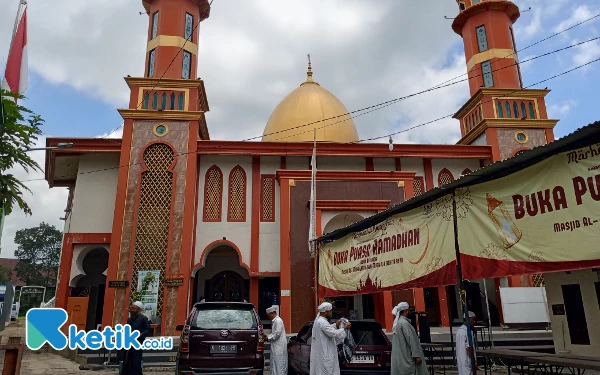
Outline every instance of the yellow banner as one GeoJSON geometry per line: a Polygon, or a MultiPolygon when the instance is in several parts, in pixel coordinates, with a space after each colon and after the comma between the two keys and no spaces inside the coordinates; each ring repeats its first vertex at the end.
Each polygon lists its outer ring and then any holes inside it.
{"type": "Polygon", "coordinates": [[[392,216],[383,222],[360,232],[355,232],[333,242],[322,244],[319,253],[319,297],[329,297],[353,294],[361,294],[417,287],[451,284],[455,282],[455,258],[452,216],[452,203],[451,196],[447,196],[428,205],[400,214],[392,216]]]}
{"type": "Polygon", "coordinates": [[[459,241],[463,264],[463,276],[467,279],[556,271],[596,266],[600,257],[598,246],[600,227],[600,143],[575,150],[555,155],[535,165],[500,179],[457,190],[457,195],[463,202],[463,212],[458,213],[459,241]]]}

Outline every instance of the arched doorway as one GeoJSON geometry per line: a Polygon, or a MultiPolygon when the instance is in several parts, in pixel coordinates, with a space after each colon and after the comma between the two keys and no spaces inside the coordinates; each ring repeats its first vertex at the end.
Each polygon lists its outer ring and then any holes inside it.
{"type": "Polygon", "coordinates": [[[244,301],[244,296],[248,295],[245,281],[241,275],[232,271],[223,271],[212,277],[209,283],[209,288],[208,297],[211,301],[215,301],[219,302],[223,301],[240,302],[244,301]]]}
{"type": "Polygon", "coordinates": [[[106,281],[106,271],[108,266],[109,254],[108,250],[101,246],[90,246],[81,252],[76,261],[77,267],[84,272],[71,280],[71,297],[89,297],[87,309],[86,330],[96,329],[98,324],[101,324],[106,281]]]}
{"type": "Polygon", "coordinates": [[[240,254],[233,244],[226,242],[214,244],[212,248],[208,248],[203,255],[202,263],[197,265],[194,274],[195,280],[193,294],[193,301],[230,301],[234,302],[249,301],[250,277],[247,267],[240,260],[240,254]]]}

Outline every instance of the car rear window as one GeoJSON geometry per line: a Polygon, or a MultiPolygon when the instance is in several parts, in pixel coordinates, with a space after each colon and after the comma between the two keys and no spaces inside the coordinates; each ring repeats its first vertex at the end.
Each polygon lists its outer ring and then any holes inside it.
{"type": "Polygon", "coordinates": [[[350,330],[356,344],[356,345],[373,346],[384,346],[389,345],[385,337],[383,332],[375,326],[365,326],[356,327],[353,325],[350,330]]]}
{"type": "Polygon", "coordinates": [[[198,310],[195,320],[194,328],[201,329],[225,329],[242,330],[257,329],[257,323],[252,310],[227,307],[228,308],[222,308],[204,309],[198,310]]]}

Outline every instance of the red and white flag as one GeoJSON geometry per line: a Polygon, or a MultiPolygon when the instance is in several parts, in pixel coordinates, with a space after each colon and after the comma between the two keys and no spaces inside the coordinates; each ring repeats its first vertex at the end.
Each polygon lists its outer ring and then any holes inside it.
{"type": "Polygon", "coordinates": [[[5,75],[1,88],[14,93],[24,94],[27,88],[28,82],[27,38],[27,20],[26,13],[27,9],[25,8],[18,24],[18,27],[13,39],[12,44],[10,49],[6,66],[5,75]]]}

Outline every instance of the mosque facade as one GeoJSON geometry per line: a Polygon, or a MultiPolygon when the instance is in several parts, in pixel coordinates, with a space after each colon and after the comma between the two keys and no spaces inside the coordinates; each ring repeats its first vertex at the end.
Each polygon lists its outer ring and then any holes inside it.
{"type": "MultiPolygon", "coordinates": [[[[208,0],[144,0],[149,23],[144,77],[125,77],[131,92],[129,108],[118,109],[124,120],[122,138],[47,138],[48,147],[70,141],[74,148],[46,151],[46,179],[51,187],[69,187],[56,305],[69,311],[72,322],[89,329],[126,322],[128,304],[140,298],[160,335],[175,335],[175,326],[184,322],[194,301],[251,301],[266,320],[266,308],[276,304],[289,332],[297,332],[305,322],[313,319],[318,301],[315,289],[315,262],[308,249],[311,158],[315,136],[317,141],[316,224],[318,236],[346,226],[435,187],[442,186],[481,167],[554,140],[553,129],[558,120],[548,120],[544,98],[550,90],[523,89],[512,26],[519,16],[518,6],[508,0],[460,0],[452,28],[464,41],[471,97],[455,115],[463,136],[456,145],[394,144],[391,151],[388,144],[360,142],[356,127],[343,102],[314,79],[310,64],[304,81],[280,102],[268,119],[261,142],[211,140],[205,114],[210,110],[204,83],[197,75],[198,37],[196,25],[210,16],[208,0]]],[[[405,299],[419,311],[427,311],[431,325],[447,326],[458,317],[456,289],[450,286],[340,297],[335,302],[337,314],[377,320],[390,331],[392,306],[405,299]]],[[[502,320],[499,286],[532,286],[540,282],[538,275],[491,280],[488,284],[498,320],[502,320]]],[[[480,288],[478,281],[472,281],[469,288],[480,288]]]]}

